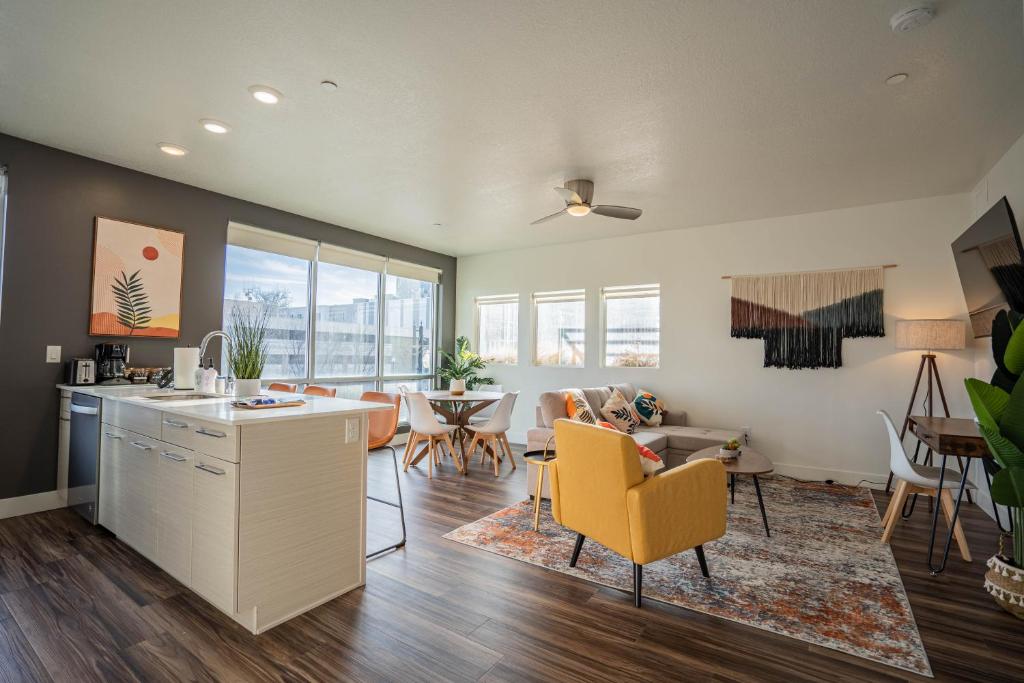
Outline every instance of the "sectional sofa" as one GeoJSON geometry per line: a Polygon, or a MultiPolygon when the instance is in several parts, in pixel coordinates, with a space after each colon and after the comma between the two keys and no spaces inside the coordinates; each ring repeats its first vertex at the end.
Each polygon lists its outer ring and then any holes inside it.
{"type": "MultiPolygon", "coordinates": [[[[687,456],[700,449],[721,444],[732,438],[741,439],[743,435],[737,430],[688,426],[686,412],[677,410],[670,410],[663,414],[662,424],[657,427],[642,426],[631,436],[639,443],[648,447],[662,458],[668,469],[684,463],[687,456]]],[[[565,395],[569,388],[541,393],[536,411],[536,426],[527,431],[527,450],[542,450],[554,433],[554,420],[567,418],[565,395]]],[[[636,397],[636,388],[631,384],[625,383],[599,387],[581,389],[595,416],[601,416],[600,410],[615,389],[620,390],[628,401],[636,397]]],[[[538,468],[530,467],[527,492],[532,496],[535,490],[538,468]]],[[[544,481],[543,497],[549,497],[547,480],[544,481]]],[[[551,447],[557,449],[552,438],[551,447]]]]}

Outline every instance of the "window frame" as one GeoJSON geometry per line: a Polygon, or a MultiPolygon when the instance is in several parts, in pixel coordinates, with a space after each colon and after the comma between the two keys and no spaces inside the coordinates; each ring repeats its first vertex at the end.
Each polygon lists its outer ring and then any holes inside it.
{"type": "Polygon", "coordinates": [[[623,370],[655,370],[660,369],[661,349],[661,294],[660,283],[653,284],[614,286],[602,287],[600,291],[600,367],[605,368],[623,370]],[[607,304],[609,299],[633,299],[650,298],[657,295],[658,303],[658,356],[656,365],[637,366],[608,365],[608,323],[607,304]]]}
{"type": "Polygon", "coordinates": [[[537,292],[531,293],[531,364],[536,367],[572,369],[585,369],[588,357],[587,344],[587,296],[586,289],[578,289],[537,292]],[[583,303],[583,341],[584,345],[582,363],[573,365],[540,363],[538,357],[539,316],[538,311],[539,305],[547,303],[572,302],[578,302],[583,303]]]}
{"type": "Polygon", "coordinates": [[[521,359],[519,339],[520,323],[520,294],[491,295],[478,296],[474,300],[474,335],[473,344],[478,353],[482,351],[481,340],[481,306],[491,305],[516,304],[516,313],[515,354],[516,358],[515,362],[504,362],[485,359],[488,365],[496,365],[512,367],[519,365],[521,359]]]}
{"type": "MultiPolygon", "coordinates": [[[[441,270],[404,262],[395,261],[401,273],[389,273],[387,266],[390,259],[373,255],[365,255],[371,258],[381,260],[385,264],[381,272],[352,265],[347,267],[376,273],[377,277],[377,320],[376,375],[346,377],[316,376],[316,307],[321,246],[336,249],[340,247],[317,241],[308,271],[308,298],[306,302],[307,317],[306,326],[306,377],[260,378],[263,384],[274,382],[301,384],[372,384],[377,391],[382,391],[386,383],[429,380],[431,387],[436,387],[436,375],[440,354],[441,314],[443,310],[441,299],[441,270]],[[436,273],[436,282],[421,280],[431,285],[433,301],[433,321],[430,342],[432,372],[428,374],[410,374],[390,375],[383,372],[384,337],[386,312],[385,297],[387,275],[412,279],[420,279],[404,274],[418,274],[436,273]]],[[[260,228],[255,230],[278,235],[284,240],[291,239],[290,235],[260,228]]],[[[241,244],[237,244],[245,248],[274,253],[278,252],[241,244]]],[[[293,238],[297,241],[306,241],[301,238],[293,238]]],[[[225,259],[225,274],[227,270],[227,263],[225,259]]]]}

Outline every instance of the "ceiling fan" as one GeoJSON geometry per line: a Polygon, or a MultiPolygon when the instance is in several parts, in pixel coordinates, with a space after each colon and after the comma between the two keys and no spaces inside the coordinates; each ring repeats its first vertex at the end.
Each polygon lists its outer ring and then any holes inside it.
{"type": "Polygon", "coordinates": [[[563,187],[553,188],[565,202],[566,206],[562,210],[532,222],[532,226],[555,218],[564,214],[580,217],[593,213],[599,215],[622,219],[635,220],[642,214],[642,209],[611,205],[591,205],[594,185],[590,180],[579,179],[566,181],[563,187]]]}

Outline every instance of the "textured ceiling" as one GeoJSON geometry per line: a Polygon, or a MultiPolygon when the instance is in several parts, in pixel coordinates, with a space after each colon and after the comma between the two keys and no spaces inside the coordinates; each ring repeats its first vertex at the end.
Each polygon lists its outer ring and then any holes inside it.
{"type": "Polygon", "coordinates": [[[887,19],[910,0],[515,1],[299,2],[122,0],[0,0],[0,131],[183,182],[443,252],[461,254],[804,212],[968,190],[1024,130],[1024,46],[1020,0],[944,0],[933,23],[903,36],[890,32],[887,19]],[[645,213],[635,223],[594,216],[527,225],[562,206],[551,187],[576,176],[595,180],[595,202],[642,207],[645,213]],[[245,89],[256,82],[276,87],[286,98],[273,108],[255,103],[245,89]],[[222,119],[234,128],[227,136],[212,136],[197,125],[202,117],[222,119]],[[192,153],[173,159],[156,150],[159,140],[182,144],[192,153]],[[911,77],[900,86],[885,86],[885,77],[905,70],[911,77]],[[317,85],[325,78],[340,84],[329,94],[317,85]]]}

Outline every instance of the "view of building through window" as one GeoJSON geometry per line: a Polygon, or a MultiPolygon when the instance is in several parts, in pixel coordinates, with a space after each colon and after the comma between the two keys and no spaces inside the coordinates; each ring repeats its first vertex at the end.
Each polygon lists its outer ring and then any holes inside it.
{"type": "Polygon", "coordinates": [[[269,311],[268,357],[262,378],[337,387],[339,396],[353,398],[368,390],[397,390],[402,383],[412,390],[433,388],[437,284],[323,261],[318,262],[231,244],[227,248],[224,309],[224,326],[229,329],[232,309],[242,306],[263,306],[269,311]],[[315,307],[311,316],[311,290],[315,278],[315,307]]]}

